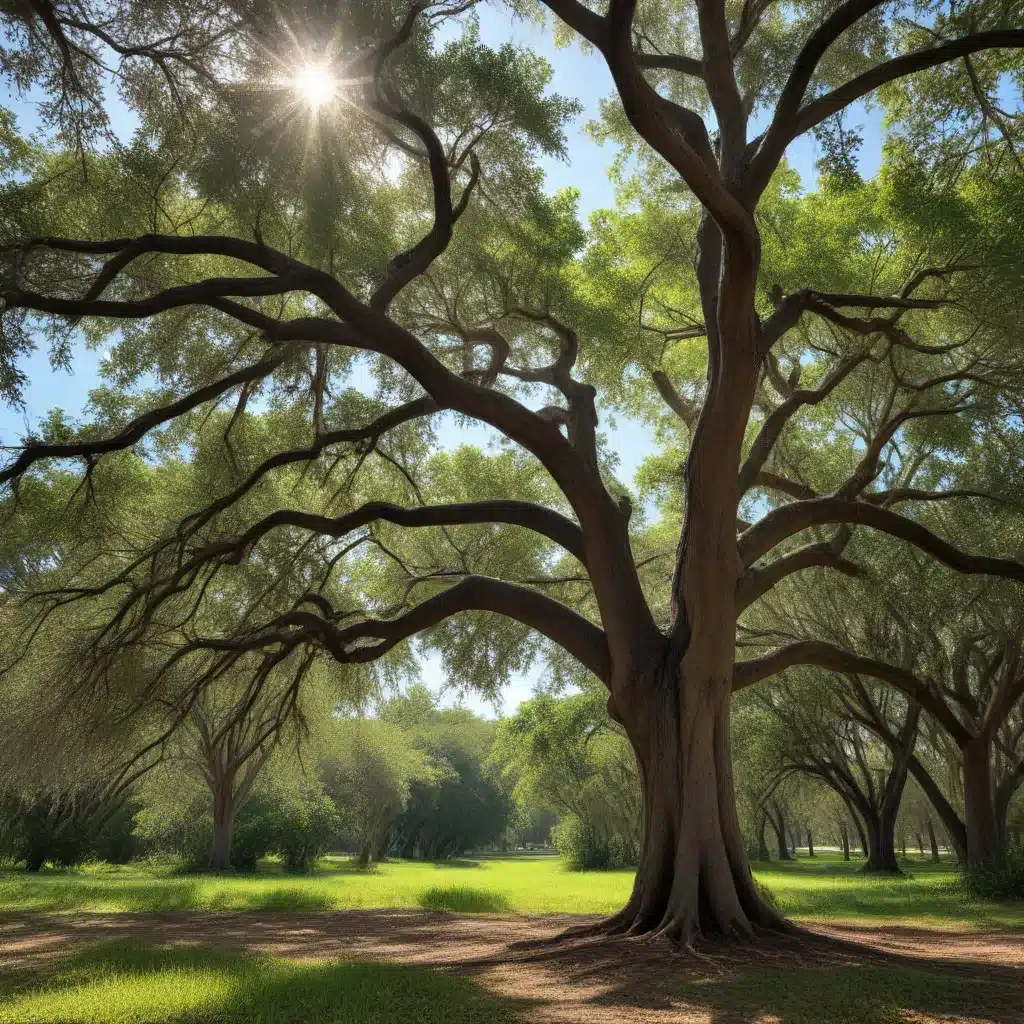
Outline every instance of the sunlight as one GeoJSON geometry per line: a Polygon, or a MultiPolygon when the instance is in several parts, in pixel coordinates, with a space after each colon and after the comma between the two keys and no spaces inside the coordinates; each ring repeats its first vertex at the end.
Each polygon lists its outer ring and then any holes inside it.
{"type": "Polygon", "coordinates": [[[291,84],[308,106],[315,110],[327,105],[333,101],[337,93],[338,83],[328,67],[320,65],[307,64],[297,71],[293,77],[291,84]]]}

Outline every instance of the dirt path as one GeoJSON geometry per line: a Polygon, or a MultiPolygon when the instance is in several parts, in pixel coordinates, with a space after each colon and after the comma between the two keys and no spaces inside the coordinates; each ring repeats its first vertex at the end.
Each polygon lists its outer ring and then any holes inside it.
{"type": "Polygon", "coordinates": [[[817,927],[809,938],[729,947],[710,945],[698,955],[677,952],[659,943],[639,940],[546,942],[568,927],[590,920],[578,917],[462,916],[441,912],[382,910],[327,913],[181,913],[161,915],[8,915],[0,920],[0,970],[42,964],[88,941],[128,938],[162,944],[206,944],[296,958],[381,959],[467,974],[488,990],[523,1005],[522,1019],[540,1024],[670,1024],[786,1024],[790,1021],[897,1020],[915,1024],[1021,1024],[1024,1020],[1024,936],[998,933],[946,933],[913,928],[817,927]]]}

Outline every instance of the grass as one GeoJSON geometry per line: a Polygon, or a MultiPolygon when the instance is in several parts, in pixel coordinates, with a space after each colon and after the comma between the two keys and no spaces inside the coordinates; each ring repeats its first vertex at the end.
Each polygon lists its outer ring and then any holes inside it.
{"type": "MultiPolygon", "coordinates": [[[[543,994],[517,999],[487,991],[483,982],[445,970],[399,963],[357,962],[319,958],[291,959],[218,946],[156,943],[141,936],[134,941],[79,940],[25,963],[14,957],[0,963],[0,1024],[441,1024],[514,1024],[527,1018],[543,994]]],[[[395,862],[362,872],[341,858],[329,858],[317,876],[295,879],[270,862],[256,876],[175,876],[167,866],[90,866],[75,871],[7,872],[0,875],[0,912],[156,912],[178,910],[316,910],[383,907],[423,907],[467,913],[610,912],[626,900],[631,882],[630,872],[567,873],[555,858],[526,856],[434,864],[395,862]]],[[[892,1024],[951,1019],[1011,1020],[1024,1002],[1024,987],[1006,971],[961,973],[937,963],[865,963],[824,967],[812,961],[783,967],[770,964],[728,971],[681,967],[645,984],[638,1002],[622,1001],[623,1021],[638,1007],[676,1007],[709,1024],[892,1024]]],[[[869,924],[884,923],[948,929],[1024,929],[1024,904],[986,904],[962,898],[953,866],[909,860],[907,874],[897,879],[867,876],[831,854],[813,860],[755,865],[756,876],[772,890],[782,910],[795,919],[869,924]]]]}
{"type": "MultiPolygon", "coordinates": [[[[51,912],[142,912],[244,910],[310,911],[381,907],[446,909],[466,913],[562,913],[609,914],[623,905],[633,884],[631,872],[566,872],[556,858],[522,856],[447,863],[391,862],[363,872],[343,858],[327,858],[316,875],[305,877],[286,876],[272,863],[256,874],[240,876],[174,875],[168,867],[139,865],[120,867],[93,865],[73,871],[43,871],[33,876],[20,870],[0,873],[0,910],[51,912]]],[[[908,874],[898,878],[868,876],[859,872],[857,860],[845,864],[837,855],[824,854],[813,860],[755,865],[756,877],[770,888],[784,913],[796,919],[854,923],[895,923],[949,929],[983,928],[996,929],[1024,928],[1024,904],[970,901],[959,890],[954,866],[910,859],[906,865],[908,874]]]]}
{"type": "Polygon", "coordinates": [[[408,1022],[466,1024],[514,1024],[514,1004],[489,994],[467,978],[408,965],[286,959],[207,947],[174,948],[116,942],[91,944],[43,969],[0,972],[0,1024],[227,1024],[404,1024],[408,1022]]]}

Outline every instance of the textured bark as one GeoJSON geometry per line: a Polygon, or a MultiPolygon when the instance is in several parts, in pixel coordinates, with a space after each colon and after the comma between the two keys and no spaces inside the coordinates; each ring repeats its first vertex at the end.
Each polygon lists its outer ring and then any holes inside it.
{"type": "Polygon", "coordinates": [[[929,817],[926,824],[929,839],[931,855],[931,861],[938,863],[940,860],[940,854],[936,835],[933,824],[929,817]]]}
{"type": "Polygon", "coordinates": [[[610,932],[632,934],[657,933],[686,946],[712,935],[749,936],[758,928],[783,928],[785,922],[763,902],[749,870],[735,806],[729,740],[729,690],[726,676],[718,681],[716,697],[708,701],[709,685],[688,685],[669,671],[648,688],[644,701],[635,701],[622,719],[637,758],[643,794],[644,834],[633,890],[626,907],[603,926],[610,932]]]}
{"type": "Polygon", "coordinates": [[[978,737],[962,747],[967,864],[972,867],[979,866],[995,855],[1001,847],[998,823],[995,811],[990,745],[984,737],[978,737]]]}
{"type": "Polygon", "coordinates": [[[868,858],[863,870],[868,872],[891,873],[900,873],[900,868],[895,852],[895,835],[896,815],[892,814],[865,817],[868,845],[867,850],[868,858]]]}
{"type": "Polygon", "coordinates": [[[225,871],[230,869],[230,853],[236,809],[230,780],[225,784],[218,785],[214,793],[213,834],[209,864],[210,869],[216,871],[225,871]]]}

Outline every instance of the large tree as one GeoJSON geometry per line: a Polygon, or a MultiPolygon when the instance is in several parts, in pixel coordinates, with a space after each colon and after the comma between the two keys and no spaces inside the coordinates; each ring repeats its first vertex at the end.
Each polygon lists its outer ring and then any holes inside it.
{"type": "Polygon", "coordinates": [[[214,598],[222,569],[308,535],[361,545],[362,561],[327,553],[346,585],[332,589],[292,574],[265,615],[189,641],[210,678],[248,651],[324,650],[341,663],[369,663],[427,630],[457,668],[522,661],[522,635],[493,625],[497,616],[538,634],[599,678],[639,760],[645,812],[642,858],[629,904],[604,927],[683,940],[783,925],[757,893],[743,852],[728,747],[731,692],[797,663],[863,672],[912,688],[899,671],[823,642],[801,641],[734,666],[737,617],[784,578],[806,570],[857,571],[846,551],[855,527],[888,533],[958,571],[1024,580],[1024,564],[1003,556],[1019,520],[1006,511],[982,555],[956,548],[920,510],[940,499],[974,500],[955,459],[957,421],[991,434],[1020,403],[1020,357],[1009,342],[1015,270],[992,254],[1018,251],[1014,230],[1019,177],[997,151],[1017,146],[1018,122],[995,91],[1017,71],[1023,16],[1015,3],[917,4],[864,0],[784,5],[767,0],[518,1],[519,12],[548,11],[561,35],[578,37],[607,63],[616,91],[605,125],[652,169],[649,210],[600,222],[587,253],[568,200],[541,196],[533,158],[562,151],[561,124],[574,105],[546,95],[543,63],[511,46],[489,51],[473,33],[433,47],[437,26],[472,15],[473,0],[222,4],[36,2],[13,10],[6,67],[46,88],[62,154],[10,139],[4,159],[20,173],[4,196],[5,387],[18,390],[17,356],[48,331],[56,360],[68,359],[76,326],[116,345],[115,385],[157,376],[162,386],[134,401],[107,396],[97,423],[75,429],[62,421],[24,446],[0,477],[12,485],[48,458],[95,460],[235,395],[227,439],[253,397],[287,403],[306,416],[262,462],[225,460],[224,488],[99,589],[120,602],[83,673],[103,677],[112,651],[142,641],[156,618],[214,598]],[[683,469],[661,526],[642,537],[598,435],[597,385],[608,402],[649,412],[656,395],[675,418],[665,451],[683,469]],[[880,89],[903,128],[892,186],[800,205],[780,169],[791,141],[817,130],[836,189],[856,178],[842,111],[880,89]],[[420,479],[429,419],[446,411],[486,425],[519,449],[496,469],[420,479]],[[313,513],[295,503],[233,531],[220,518],[276,471],[308,465],[329,495],[313,513]],[[134,141],[89,153],[105,129],[111,72],[141,121],[134,141]],[[935,98],[959,132],[942,147],[920,111],[935,98]],[[935,443],[916,465],[895,455],[905,438],[930,434],[935,443]],[[347,487],[364,463],[389,464],[397,478],[347,487]],[[338,389],[368,370],[377,378],[373,404],[338,389]],[[660,223],[674,249],[643,250],[660,223]],[[933,189],[929,169],[940,165],[952,185],[933,189]],[[923,210],[942,210],[942,230],[933,230],[923,210]],[[375,568],[362,588],[349,581],[375,568]]]}

